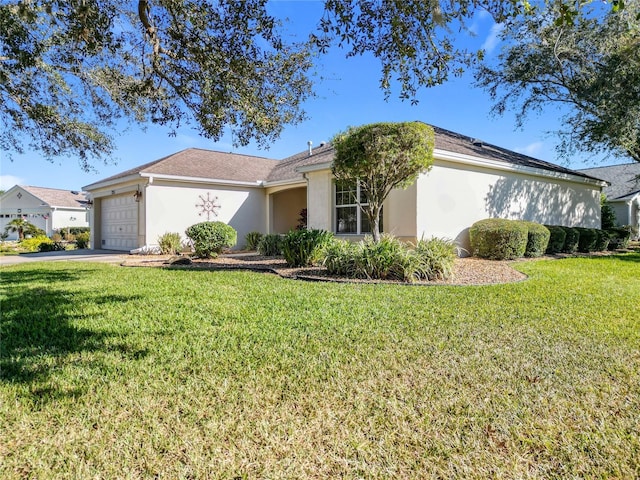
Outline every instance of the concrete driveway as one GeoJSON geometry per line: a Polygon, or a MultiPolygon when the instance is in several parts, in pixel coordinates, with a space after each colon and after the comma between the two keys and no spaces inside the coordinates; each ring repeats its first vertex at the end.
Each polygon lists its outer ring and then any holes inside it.
{"type": "Polygon", "coordinates": [[[105,250],[70,250],[68,251],[44,252],[15,255],[0,256],[0,265],[13,265],[31,262],[46,261],[89,261],[115,263],[121,263],[129,256],[126,252],[105,250]]]}

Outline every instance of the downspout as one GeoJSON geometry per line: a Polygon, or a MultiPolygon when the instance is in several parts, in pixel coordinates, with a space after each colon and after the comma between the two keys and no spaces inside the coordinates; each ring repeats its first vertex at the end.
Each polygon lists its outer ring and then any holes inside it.
{"type": "Polygon", "coordinates": [[[139,230],[142,230],[142,245],[147,246],[147,233],[148,207],[147,209],[148,203],[147,201],[149,192],[149,187],[154,183],[154,176],[149,176],[147,181],[144,185],[144,195],[142,199],[141,213],[139,210],[138,221],[138,226],[139,230]]]}
{"type": "Polygon", "coordinates": [[[310,204],[309,197],[309,181],[308,174],[305,172],[302,173],[303,178],[306,182],[306,200],[307,220],[307,229],[309,229],[309,208],[310,204]]]}

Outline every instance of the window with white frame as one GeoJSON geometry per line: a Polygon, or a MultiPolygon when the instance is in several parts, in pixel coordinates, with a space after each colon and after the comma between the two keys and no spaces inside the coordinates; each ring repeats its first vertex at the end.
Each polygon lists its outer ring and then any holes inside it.
{"type": "MultiPolygon", "coordinates": [[[[358,205],[358,198],[361,206],[366,206],[368,203],[365,193],[361,188],[359,182],[335,181],[335,232],[338,234],[362,234],[371,233],[371,226],[368,218],[358,205]]],[[[382,211],[381,209],[379,227],[382,232],[382,211]]]]}

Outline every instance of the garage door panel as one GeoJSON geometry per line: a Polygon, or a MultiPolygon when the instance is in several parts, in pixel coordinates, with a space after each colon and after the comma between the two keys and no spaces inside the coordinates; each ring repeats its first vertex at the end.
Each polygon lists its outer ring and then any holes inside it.
{"type": "Polygon", "coordinates": [[[129,250],[137,248],[138,226],[138,205],[132,195],[122,195],[120,196],[108,197],[102,200],[102,248],[116,250],[129,250]]]}

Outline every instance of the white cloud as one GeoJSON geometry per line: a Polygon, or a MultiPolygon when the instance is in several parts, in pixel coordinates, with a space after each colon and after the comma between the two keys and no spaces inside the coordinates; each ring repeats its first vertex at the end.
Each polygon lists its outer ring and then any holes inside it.
{"type": "Polygon", "coordinates": [[[492,52],[496,47],[500,41],[500,34],[504,28],[503,24],[498,23],[493,25],[490,30],[489,34],[483,43],[481,47],[488,54],[492,52]]]}
{"type": "Polygon", "coordinates": [[[5,191],[16,185],[20,185],[25,183],[24,179],[11,175],[0,175],[0,190],[5,191]]]}
{"type": "Polygon", "coordinates": [[[477,35],[480,28],[480,24],[484,22],[488,18],[490,18],[490,14],[486,10],[482,9],[474,15],[472,24],[469,28],[469,30],[472,34],[477,35]]]}
{"type": "Polygon", "coordinates": [[[516,152],[524,154],[530,156],[534,156],[541,151],[544,145],[543,142],[534,142],[524,147],[518,148],[515,149],[516,152]]]}

